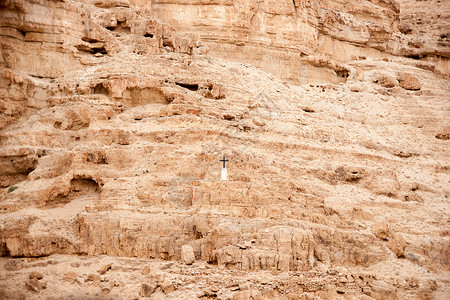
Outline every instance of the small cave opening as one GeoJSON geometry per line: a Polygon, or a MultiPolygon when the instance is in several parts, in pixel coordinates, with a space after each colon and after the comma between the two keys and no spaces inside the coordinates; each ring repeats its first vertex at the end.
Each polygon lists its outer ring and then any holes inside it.
{"type": "Polygon", "coordinates": [[[440,36],[440,40],[446,40],[450,39],[450,33],[444,33],[446,34],[441,34],[440,36]]]}
{"type": "Polygon", "coordinates": [[[108,90],[104,87],[103,83],[97,83],[92,89],[92,93],[95,94],[99,94],[109,96],[109,94],[108,90]]]}
{"type": "Polygon", "coordinates": [[[128,27],[126,20],[122,21],[117,21],[117,26],[120,27],[128,27]]]}
{"type": "Polygon", "coordinates": [[[313,109],[309,107],[303,107],[302,110],[307,113],[314,113],[317,112],[313,109]]]}
{"type": "Polygon", "coordinates": [[[173,44],[172,40],[168,38],[163,38],[163,47],[167,47],[172,48],[174,47],[173,44]]]}
{"type": "Polygon", "coordinates": [[[89,43],[95,43],[100,42],[99,40],[92,38],[84,36],[83,38],[82,36],[82,40],[89,43]]]}
{"type": "Polygon", "coordinates": [[[76,178],[76,177],[71,180],[70,185],[71,185],[70,189],[70,193],[82,194],[97,193],[100,191],[100,187],[98,183],[94,180],[91,178],[76,178]]]}
{"type": "Polygon", "coordinates": [[[95,152],[90,152],[86,154],[85,161],[89,163],[100,164],[108,164],[107,157],[105,153],[100,151],[93,151],[95,152]]]}
{"type": "Polygon", "coordinates": [[[341,71],[336,71],[337,76],[343,78],[348,78],[349,74],[348,70],[339,70],[341,71]]]}
{"type": "Polygon", "coordinates": [[[195,230],[194,234],[195,238],[196,239],[200,239],[204,238],[204,237],[203,233],[200,232],[195,230]]]}
{"type": "Polygon", "coordinates": [[[25,37],[26,33],[26,31],[18,29],[15,29],[23,36],[21,37],[25,37]]]}
{"type": "Polygon", "coordinates": [[[199,85],[197,84],[182,83],[176,82],[176,86],[177,85],[183,88],[187,89],[191,91],[198,91],[199,87],[199,85]]]}
{"type": "Polygon", "coordinates": [[[0,246],[0,257],[11,257],[10,251],[6,244],[7,243],[1,243],[0,246]]]}
{"type": "Polygon", "coordinates": [[[121,33],[129,33],[131,32],[131,28],[130,27],[127,23],[126,20],[124,21],[117,21],[117,25],[107,26],[105,28],[110,31],[121,33]]]}
{"type": "Polygon", "coordinates": [[[101,46],[91,47],[84,45],[77,45],[76,47],[79,51],[84,52],[91,54],[98,54],[96,53],[104,54],[108,54],[106,49],[104,45],[101,46]]]}
{"type": "Polygon", "coordinates": [[[144,35],[144,37],[149,38],[153,38],[153,34],[147,33],[144,35]]]}
{"type": "Polygon", "coordinates": [[[408,55],[407,57],[415,60],[419,60],[423,58],[425,58],[428,56],[426,55],[408,55]]]}
{"type": "Polygon", "coordinates": [[[44,148],[41,152],[39,152],[37,156],[38,156],[38,158],[44,157],[47,156],[47,152],[44,148]]]}
{"type": "Polygon", "coordinates": [[[96,47],[92,48],[94,54],[100,53],[103,54],[107,54],[107,51],[105,47],[103,46],[99,47],[96,47]]]}
{"type": "Polygon", "coordinates": [[[50,197],[45,203],[45,208],[52,208],[64,205],[72,201],[77,198],[87,199],[94,200],[99,199],[101,186],[98,182],[89,177],[84,177],[83,175],[74,177],[70,182],[70,187],[68,190],[62,191],[55,195],[50,197]]]}

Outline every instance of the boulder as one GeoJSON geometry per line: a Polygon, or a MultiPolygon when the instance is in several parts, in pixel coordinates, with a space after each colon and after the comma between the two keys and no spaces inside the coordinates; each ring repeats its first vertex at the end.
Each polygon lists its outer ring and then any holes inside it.
{"type": "Polygon", "coordinates": [[[406,243],[405,239],[398,233],[393,233],[395,234],[391,234],[390,237],[388,245],[389,249],[397,255],[397,257],[404,257],[405,253],[406,243]]]}
{"type": "Polygon", "coordinates": [[[259,116],[255,116],[253,119],[253,123],[258,126],[263,126],[267,123],[259,116]]]}
{"type": "Polygon", "coordinates": [[[78,277],[78,274],[76,272],[70,271],[72,272],[69,272],[65,275],[64,280],[69,281],[76,281],[78,277]]]}
{"type": "Polygon", "coordinates": [[[326,250],[323,246],[317,245],[314,249],[314,255],[319,261],[324,262],[329,262],[330,260],[329,256],[326,250]]]}
{"type": "Polygon", "coordinates": [[[216,99],[221,99],[225,97],[225,90],[223,86],[221,84],[217,83],[208,82],[205,84],[200,86],[200,92],[205,98],[216,99]]]}
{"type": "Polygon", "coordinates": [[[162,291],[166,294],[168,294],[174,291],[175,291],[174,285],[170,279],[166,277],[163,282],[162,282],[160,286],[162,291]]]}
{"type": "Polygon", "coordinates": [[[28,280],[25,284],[26,288],[31,291],[34,292],[39,293],[41,290],[46,288],[46,284],[41,282],[36,278],[35,278],[28,280]]]}
{"type": "Polygon", "coordinates": [[[389,228],[387,224],[383,222],[378,222],[372,226],[372,231],[376,237],[382,240],[387,240],[389,236],[389,228]]]}
{"type": "Polygon", "coordinates": [[[195,260],[195,256],[193,248],[191,245],[183,245],[181,251],[181,258],[184,263],[188,265],[189,265],[193,264],[195,260]]]}
{"type": "Polygon", "coordinates": [[[40,273],[36,271],[34,271],[29,274],[29,279],[33,279],[35,278],[39,280],[43,278],[43,275],[40,273]]]}
{"type": "Polygon", "coordinates": [[[397,79],[391,75],[382,73],[383,74],[379,74],[374,81],[376,83],[377,83],[382,86],[387,88],[391,88],[397,86],[399,83],[397,79]]]}
{"type": "Polygon", "coordinates": [[[88,275],[86,279],[86,282],[90,281],[95,282],[99,282],[101,279],[100,275],[91,273],[91,274],[88,275]]]}
{"type": "Polygon", "coordinates": [[[399,78],[399,85],[403,88],[407,90],[419,90],[421,89],[421,85],[418,79],[410,74],[408,73],[402,73],[399,78]]]}
{"type": "Polygon", "coordinates": [[[244,291],[236,292],[233,296],[233,300],[260,300],[264,299],[261,293],[257,290],[248,290],[244,291]]]}
{"type": "Polygon", "coordinates": [[[447,127],[445,128],[440,132],[435,135],[435,138],[442,140],[449,140],[450,136],[450,127],[447,127]]]}
{"type": "Polygon", "coordinates": [[[394,286],[393,285],[383,281],[376,281],[370,284],[371,290],[371,297],[375,298],[376,299],[397,299],[397,295],[396,297],[397,292],[394,286]]]}
{"type": "Polygon", "coordinates": [[[139,294],[142,297],[149,297],[153,294],[157,287],[157,286],[156,282],[154,282],[149,284],[143,283],[141,284],[141,288],[139,294]]]}
{"type": "Polygon", "coordinates": [[[112,263],[109,263],[99,270],[98,269],[98,273],[101,273],[99,274],[104,275],[107,271],[111,269],[112,263]]]}

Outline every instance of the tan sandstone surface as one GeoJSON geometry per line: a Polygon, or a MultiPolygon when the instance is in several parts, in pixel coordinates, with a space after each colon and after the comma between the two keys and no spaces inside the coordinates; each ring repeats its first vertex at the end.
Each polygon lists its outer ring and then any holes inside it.
{"type": "Polygon", "coordinates": [[[450,5],[448,1],[341,0],[259,1],[227,0],[96,0],[90,1],[0,0],[0,299],[202,299],[448,299],[450,294],[450,150],[450,104],[449,63],[450,5]],[[228,158],[228,181],[218,180],[223,155],[228,158]]]}

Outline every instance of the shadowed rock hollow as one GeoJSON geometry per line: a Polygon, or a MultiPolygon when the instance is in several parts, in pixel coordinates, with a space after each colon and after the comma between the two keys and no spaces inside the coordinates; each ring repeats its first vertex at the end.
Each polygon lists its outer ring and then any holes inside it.
{"type": "Polygon", "coordinates": [[[336,1],[332,0],[272,1],[157,1],[80,1],[15,0],[0,2],[0,299],[134,299],[138,298],[169,299],[217,298],[222,299],[447,299],[450,292],[449,176],[449,59],[450,5],[445,1],[336,1]],[[228,181],[219,181],[220,159],[225,155],[228,159],[228,181]]]}

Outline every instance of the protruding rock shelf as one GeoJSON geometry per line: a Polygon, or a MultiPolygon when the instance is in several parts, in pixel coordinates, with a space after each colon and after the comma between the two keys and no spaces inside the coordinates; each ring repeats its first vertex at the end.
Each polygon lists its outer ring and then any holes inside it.
{"type": "Polygon", "coordinates": [[[218,0],[90,1],[13,0],[0,2],[0,299],[186,299],[205,298],[234,299],[447,299],[450,293],[449,193],[449,32],[450,8],[446,1],[337,0],[265,1],[218,0]],[[226,179],[219,171],[226,166],[226,179]]]}

